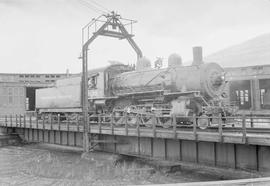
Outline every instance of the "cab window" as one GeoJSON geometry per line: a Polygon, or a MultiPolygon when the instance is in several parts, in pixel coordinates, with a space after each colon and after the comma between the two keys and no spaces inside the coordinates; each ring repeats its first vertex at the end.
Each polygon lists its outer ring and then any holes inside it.
{"type": "Polygon", "coordinates": [[[98,74],[94,74],[96,75],[92,75],[92,76],[88,78],[88,88],[91,89],[96,89],[97,87],[97,82],[98,74]]]}

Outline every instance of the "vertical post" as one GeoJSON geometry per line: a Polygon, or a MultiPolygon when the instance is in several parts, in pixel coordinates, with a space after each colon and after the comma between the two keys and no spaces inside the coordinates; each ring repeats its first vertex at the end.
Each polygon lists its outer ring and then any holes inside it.
{"type": "MultiPolygon", "coordinates": [[[[139,117],[140,116],[136,115],[136,120],[137,128],[136,126],[137,130],[137,136],[140,137],[140,126],[139,117]]],[[[138,138],[138,140],[139,140],[139,139],[138,138]]]]}
{"type": "Polygon", "coordinates": [[[34,141],[33,136],[32,123],[32,117],[30,114],[29,120],[30,126],[28,132],[28,138],[29,140],[29,136],[30,134],[29,134],[31,130],[31,139],[33,141],[34,141]]]}
{"type": "Polygon", "coordinates": [[[54,115],[50,114],[50,130],[54,129],[53,128],[53,125],[52,127],[53,123],[53,116],[54,115]]]}
{"type": "Polygon", "coordinates": [[[242,141],[245,145],[246,141],[246,116],[244,115],[242,115],[242,135],[243,133],[242,139],[242,141]]]}
{"type": "Polygon", "coordinates": [[[23,116],[24,128],[26,128],[26,119],[25,115],[23,116]]]}
{"type": "Polygon", "coordinates": [[[38,113],[36,113],[36,129],[38,129],[39,128],[38,123],[38,113]]]}
{"type": "Polygon", "coordinates": [[[8,122],[7,115],[5,115],[5,120],[6,128],[8,126],[8,122]]]}
{"type": "Polygon", "coordinates": [[[138,154],[141,155],[141,151],[140,138],[140,121],[138,113],[136,116],[136,121],[137,135],[137,142],[138,154]]]}
{"type": "Polygon", "coordinates": [[[15,116],[15,127],[17,127],[18,122],[17,113],[15,116]]]}
{"type": "Polygon", "coordinates": [[[218,127],[219,135],[219,139],[222,144],[223,141],[223,137],[222,124],[222,116],[220,112],[218,120],[218,127]]]}
{"type": "Polygon", "coordinates": [[[199,147],[199,142],[197,141],[195,142],[196,154],[196,163],[199,163],[199,150],[198,145],[199,147]]]}
{"type": "Polygon", "coordinates": [[[151,138],[149,138],[151,139],[150,146],[151,144],[151,157],[154,157],[154,146],[153,148],[154,144],[153,140],[155,139],[151,138]]]}
{"type": "Polygon", "coordinates": [[[42,135],[42,139],[44,143],[45,141],[45,135],[44,137],[45,129],[45,125],[44,114],[42,117],[42,129],[43,127],[42,135]]]}
{"type": "Polygon", "coordinates": [[[111,118],[111,124],[110,122],[111,126],[111,134],[114,135],[114,115],[112,113],[110,120],[111,118]]]}
{"type": "Polygon", "coordinates": [[[67,146],[69,146],[69,128],[70,122],[70,118],[68,116],[67,121],[67,146]]]}
{"type": "MultiPolygon", "coordinates": [[[[77,132],[79,132],[79,115],[77,114],[76,120],[77,128],[77,132]]],[[[74,139],[76,139],[75,137],[74,139]]],[[[75,134],[76,134],[76,133],[75,132],[75,134]]]]}
{"type": "Polygon", "coordinates": [[[29,121],[31,130],[32,128],[32,118],[30,114],[29,121]]]}
{"type": "Polygon", "coordinates": [[[165,160],[169,159],[168,158],[168,151],[167,153],[168,149],[167,144],[167,139],[165,137],[164,142],[164,146],[165,156],[165,160]]]}
{"type": "Polygon", "coordinates": [[[154,114],[152,117],[152,123],[153,133],[153,137],[156,138],[156,118],[154,114]]]}
{"type": "Polygon", "coordinates": [[[39,132],[38,127],[39,129],[38,124],[38,113],[34,114],[36,115],[36,122],[37,136],[37,140],[39,143],[39,132]]]}
{"type": "Polygon", "coordinates": [[[56,144],[56,130],[53,131],[54,139],[53,143],[56,144]]]}
{"type": "Polygon", "coordinates": [[[57,117],[58,129],[60,132],[60,114],[58,114],[57,117]]]}
{"type": "Polygon", "coordinates": [[[217,166],[217,142],[214,142],[214,166],[217,166]]]}
{"type": "Polygon", "coordinates": [[[101,117],[102,116],[98,115],[98,124],[99,130],[99,134],[101,134],[101,117]]]}
{"type": "Polygon", "coordinates": [[[68,117],[67,120],[67,131],[69,132],[70,119],[68,117]]]}
{"type": "Polygon", "coordinates": [[[124,120],[125,122],[125,126],[126,136],[128,136],[128,120],[127,113],[125,113],[124,118],[125,116],[124,120]]]}
{"type": "Polygon", "coordinates": [[[236,144],[233,144],[234,148],[234,169],[237,169],[237,163],[238,165],[237,158],[237,148],[236,144]]]}
{"type": "Polygon", "coordinates": [[[21,129],[21,123],[22,125],[21,120],[21,113],[19,116],[19,126],[21,129]]]}
{"type": "Polygon", "coordinates": [[[176,126],[176,116],[174,113],[172,117],[173,128],[174,134],[174,138],[177,139],[176,126]]]}
{"type": "Polygon", "coordinates": [[[83,117],[84,127],[83,144],[84,150],[85,152],[89,152],[89,136],[88,131],[89,133],[88,116],[88,70],[87,63],[88,63],[87,59],[88,45],[84,45],[82,49],[82,87],[82,105],[83,117]]]}
{"type": "Polygon", "coordinates": [[[259,145],[256,145],[256,170],[259,171],[260,171],[260,159],[259,154],[260,156],[259,151],[259,145]]]}
{"type": "Polygon", "coordinates": [[[179,160],[182,161],[183,160],[182,149],[182,140],[179,140],[179,157],[180,155],[179,160]]]}
{"type": "Polygon", "coordinates": [[[194,113],[193,118],[193,131],[194,139],[197,140],[197,127],[196,116],[194,113]]]}
{"type": "Polygon", "coordinates": [[[12,128],[12,115],[10,115],[10,125],[12,128]]]}
{"type": "Polygon", "coordinates": [[[254,126],[254,124],[253,115],[251,111],[250,116],[250,125],[252,129],[254,126]]]}
{"type": "MultiPolygon", "coordinates": [[[[91,132],[90,119],[89,115],[87,115],[87,119],[88,127],[88,131],[89,135],[88,136],[90,135],[91,137],[91,132]]],[[[90,141],[90,138],[89,139],[90,141]]]]}

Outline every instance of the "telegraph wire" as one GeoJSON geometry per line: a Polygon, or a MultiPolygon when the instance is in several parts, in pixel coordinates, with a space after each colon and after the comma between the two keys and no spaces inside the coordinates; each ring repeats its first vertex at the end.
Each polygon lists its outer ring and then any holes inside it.
{"type": "Polygon", "coordinates": [[[78,0],[78,3],[83,6],[87,8],[92,10],[93,11],[97,13],[100,13],[98,10],[92,7],[91,7],[82,0],[78,0]]]}
{"type": "Polygon", "coordinates": [[[95,2],[97,1],[91,0],[86,0],[91,2],[92,2],[92,3],[101,8],[104,10],[106,11],[104,12],[110,13],[111,11],[107,8],[99,3],[95,2]]]}
{"type": "Polygon", "coordinates": [[[90,9],[98,13],[108,13],[106,12],[105,11],[100,9],[101,8],[98,8],[95,6],[84,0],[80,0],[78,1],[81,5],[85,6],[85,7],[90,9]]]}

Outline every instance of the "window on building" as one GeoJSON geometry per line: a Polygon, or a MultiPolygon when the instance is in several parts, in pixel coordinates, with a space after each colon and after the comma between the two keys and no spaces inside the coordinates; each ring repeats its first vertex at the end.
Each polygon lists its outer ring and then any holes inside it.
{"type": "Polygon", "coordinates": [[[29,98],[27,96],[25,102],[26,106],[26,110],[29,110],[29,98]]]}
{"type": "Polygon", "coordinates": [[[47,78],[51,77],[49,75],[45,75],[46,79],[47,78]]]}
{"type": "Polygon", "coordinates": [[[262,106],[264,103],[264,101],[265,89],[260,89],[260,102],[262,106]]]}
{"type": "Polygon", "coordinates": [[[24,78],[24,75],[19,75],[20,78],[24,78]]]}
{"type": "Polygon", "coordinates": [[[55,78],[55,75],[51,75],[51,78],[55,78]]]}
{"type": "Polygon", "coordinates": [[[247,102],[249,101],[249,91],[248,90],[244,90],[244,101],[247,102]]]}
{"type": "Polygon", "coordinates": [[[56,78],[60,78],[60,75],[56,75],[56,78]]]}
{"type": "Polygon", "coordinates": [[[25,75],[25,78],[28,78],[29,76],[30,75],[25,75]]]}
{"type": "Polygon", "coordinates": [[[36,78],[40,78],[40,75],[36,75],[36,78]]]}
{"type": "Polygon", "coordinates": [[[249,91],[247,90],[236,90],[235,93],[236,93],[237,101],[240,105],[244,105],[244,104],[249,102],[249,91]]]}

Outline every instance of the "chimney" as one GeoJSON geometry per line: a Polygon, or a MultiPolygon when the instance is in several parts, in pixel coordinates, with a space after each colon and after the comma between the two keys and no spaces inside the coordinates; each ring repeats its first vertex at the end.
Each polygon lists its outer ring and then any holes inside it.
{"type": "Polygon", "coordinates": [[[202,47],[198,46],[194,46],[196,47],[193,47],[193,60],[192,65],[199,65],[203,64],[203,58],[202,51],[202,47]]]}

